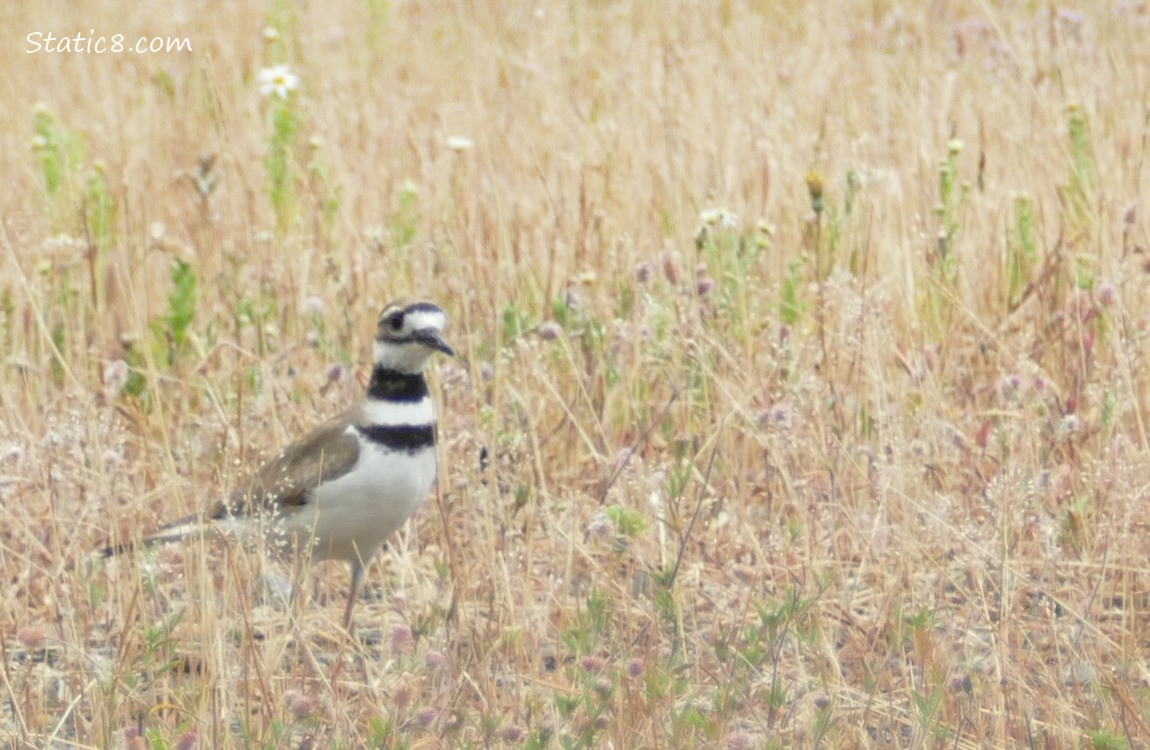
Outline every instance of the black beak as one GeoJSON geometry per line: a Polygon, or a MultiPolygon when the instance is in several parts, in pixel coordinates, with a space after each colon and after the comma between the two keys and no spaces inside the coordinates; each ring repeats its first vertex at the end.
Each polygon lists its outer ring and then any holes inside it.
{"type": "Polygon", "coordinates": [[[420,342],[429,347],[439,351],[449,356],[455,356],[455,352],[451,346],[444,340],[439,332],[432,330],[419,331],[416,337],[420,342]]]}

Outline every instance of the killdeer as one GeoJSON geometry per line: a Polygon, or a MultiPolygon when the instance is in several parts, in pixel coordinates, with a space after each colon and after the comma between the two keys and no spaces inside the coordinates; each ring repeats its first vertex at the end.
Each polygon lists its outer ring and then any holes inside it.
{"type": "MultiPolygon", "coordinates": [[[[175,541],[214,530],[243,536],[264,533],[273,545],[318,560],[335,559],[347,561],[351,568],[350,589],[342,623],[350,631],[354,607],[367,564],[389,536],[417,510],[435,481],[437,470],[435,412],[423,370],[433,353],[455,354],[442,336],[447,322],[444,310],[427,301],[400,300],[387,306],[380,315],[374,343],[374,365],[364,399],[344,413],[319,426],[266,463],[205,515],[190,516],[165,526],[140,541],[145,546],[175,541]]],[[[127,550],[131,544],[104,549],[105,557],[127,550]]]]}

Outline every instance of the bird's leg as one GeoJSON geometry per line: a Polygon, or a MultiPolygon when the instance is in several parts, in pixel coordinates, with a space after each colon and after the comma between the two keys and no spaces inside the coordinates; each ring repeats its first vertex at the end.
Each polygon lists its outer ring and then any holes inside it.
{"type": "Polygon", "coordinates": [[[306,603],[307,592],[306,587],[306,566],[309,556],[306,551],[299,549],[298,543],[293,551],[291,563],[291,588],[288,608],[290,621],[297,623],[301,622],[306,603]]]}
{"type": "Polygon", "coordinates": [[[351,561],[351,574],[347,604],[345,609],[343,621],[344,627],[350,635],[354,633],[352,618],[354,608],[357,598],[359,589],[362,583],[365,571],[365,567],[363,563],[358,560],[351,561]]]}

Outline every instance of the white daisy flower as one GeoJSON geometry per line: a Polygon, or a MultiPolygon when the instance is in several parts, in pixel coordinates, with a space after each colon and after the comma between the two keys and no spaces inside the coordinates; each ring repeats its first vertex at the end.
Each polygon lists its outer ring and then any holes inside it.
{"type": "Polygon", "coordinates": [[[739,225],[739,216],[724,208],[711,208],[701,211],[700,216],[700,220],[706,225],[717,225],[724,228],[733,228],[739,225]]]}
{"type": "Polygon", "coordinates": [[[288,65],[277,65],[259,70],[258,78],[260,93],[265,97],[273,95],[285,100],[291,91],[297,90],[299,83],[299,77],[292,73],[288,65]]]}
{"type": "Polygon", "coordinates": [[[448,136],[446,142],[449,149],[458,152],[466,151],[472,149],[475,145],[473,139],[463,136],[448,136]]]}

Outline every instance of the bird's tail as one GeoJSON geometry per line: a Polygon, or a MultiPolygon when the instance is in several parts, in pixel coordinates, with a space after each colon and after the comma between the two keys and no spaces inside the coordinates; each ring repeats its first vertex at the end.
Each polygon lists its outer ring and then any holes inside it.
{"type": "Polygon", "coordinates": [[[153,533],[138,540],[129,540],[106,546],[98,551],[97,555],[102,558],[107,558],[140,550],[187,539],[211,532],[211,525],[205,522],[205,518],[198,515],[193,515],[165,525],[153,533]]]}

